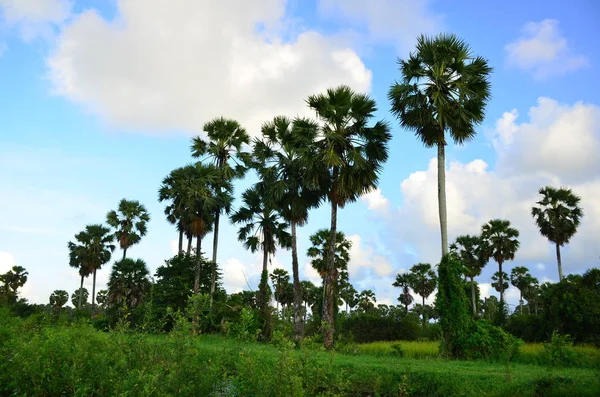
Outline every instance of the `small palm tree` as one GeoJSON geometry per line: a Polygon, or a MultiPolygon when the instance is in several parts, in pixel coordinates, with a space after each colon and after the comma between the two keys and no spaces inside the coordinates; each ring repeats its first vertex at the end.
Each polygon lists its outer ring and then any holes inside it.
{"type": "MultiPolygon", "coordinates": [[[[321,125],[317,137],[305,155],[307,168],[306,181],[309,188],[320,191],[323,196],[327,198],[331,205],[330,241],[335,241],[337,230],[337,216],[338,208],[342,208],[348,203],[353,202],[361,195],[369,192],[377,186],[379,173],[388,156],[387,144],[390,138],[389,127],[384,121],[378,121],[372,126],[368,126],[377,109],[375,101],[367,95],[357,93],[347,86],[340,86],[328,90],[323,94],[309,96],[307,100],[308,106],[314,110],[321,125]]],[[[328,272],[324,285],[323,320],[327,323],[323,330],[324,345],[328,350],[334,346],[334,308],[335,304],[333,272],[328,272]]],[[[331,244],[327,264],[333,270],[335,253],[335,246],[331,244]]]]}
{"type": "Polygon", "coordinates": [[[501,294],[501,301],[499,302],[503,302],[503,294],[505,290],[509,287],[508,281],[509,277],[507,273],[505,272],[495,272],[491,278],[492,282],[491,284],[494,289],[501,294]]]}
{"type": "Polygon", "coordinates": [[[484,58],[473,55],[468,45],[454,35],[441,34],[435,37],[420,36],[417,40],[416,51],[409,56],[408,60],[399,60],[400,69],[402,80],[391,87],[388,94],[392,107],[392,113],[398,117],[401,126],[413,131],[426,147],[437,147],[438,173],[438,198],[442,248],[442,257],[448,252],[447,221],[445,183],[445,147],[447,143],[446,135],[447,131],[455,143],[460,145],[476,136],[475,125],[484,121],[485,107],[490,97],[490,84],[488,79],[491,69],[484,58]]]}
{"type": "Polygon", "coordinates": [[[28,273],[24,267],[20,266],[13,266],[9,271],[5,273],[0,275],[0,282],[3,284],[0,288],[1,293],[0,300],[6,299],[7,302],[13,303],[17,301],[18,295],[17,289],[24,285],[27,281],[28,277],[28,273]]]}
{"type": "Polygon", "coordinates": [[[139,201],[130,201],[123,198],[119,203],[117,211],[112,210],[107,215],[107,223],[115,229],[115,239],[119,242],[120,247],[123,251],[123,259],[125,259],[127,250],[131,246],[139,243],[141,239],[147,232],[147,228],[146,224],[150,221],[150,217],[144,205],[140,204],[139,201]]]}
{"type": "MultiPolygon", "coordinates": [[[[410,284],[415,293],[422,297],[422,306],[425,307],[425,299],[431,295],[435,289],[437,284],[437,277],[430,264],[424,263],[419,263],[411,267],[409,279],[410,284]]],[[[426,326],[426,322],[427,322],[425,310],[422,311],[423,326],[426,326]]]]}
{"type": "Polygon", "coordinates": [[[354,287],[350,282],[343,282],[342,287],[339,292],[340,298],[344,301],[346,308],[346,313],[349,314],[349,310],[356,306],[357,302],[357,297],[358,293],[354,287]]]}
{"type": "Polygon", "coordinates": [[[376,297],[372,290],[364,290],[359,293],[358,298],[358,307],[362,312],[366,313],[370,313],[375,309],[376,297]]]}
{"type": "Polygon", "coordinates": [[[521,314],[522,310],[524,293],[533,283],[538,281],[529,273],[529,271],[525,266],[518,266],[511,269],[510,280],[512,285],[517,288],[520,292],[520,304],[519,306],[521,314]]]}
{"type": "Polygon", "coordinates": [[[278,304],[283,301],[284,290],[289,282],[289,274],[286,270],[279,268],[275,268],[270,277],[274,287],[275,292],[274,295],[277,304],[276,311],[279,312],[278,304]]]}
{"type": "Polygon", "coordinates": [[[411,279],[411,273],[403,273],[405,274],[398,273],[395,280],[392,285],[395,287],[401,288],[402,291],[398,299],[399,302],[404,305],[405,313],[408,313],[408,306],[413,303],[414,299],[410,293],[411,279]]]}
{"type": "MultiPolygon", "coordinates": [[[[219,170],[219,180],[216,184],[216,194],[223,194],[224,186],[231,184],[232,179],[244,177],[246,170],[246,164],[249,158],[249,154],[243,151],[243,145],[249,144],[249,136],[246,131],[237,121],[220,117],[205,123],[203,129],[207,134],[208,142],[198,136],[193,138],[191,148],[193,158],[208,160],[219,170]]],[[[213,238],[211,298],[210,302],[211,306],[216,285],[216,273],[220,215],[224,211],[229,215],[231,205],[218,205],[214,213],[214,231],[213,238]]],[[[228,189],[228,194],[233,194],[232,189],[228,189]]]]}
{"type": "Polygon", "coordinates": [[[474,278],[480,275],[482,270],[485,265],[483,243],[481,237],[468,235],[463,235],[457,237],[455,242],[450,247],[451,250],[456,252],[463,265],[463,272],[465,276],[470,278],[471,284],[471,292],[473,317],[477,315],[476,294],[474,278]]]}
{"type": "Polygon", "coordinates": [[[108,286],[108,304],[118,307],[125,305],[130,309],[134,309],[143,303],[145,295],[150,291],[151,285],[149,276],[150,274],[145,262],[141,259],[134,259],[126,258],[114,263],[109,277],[108,286]]]}
{"type": "MultiPolygon", "coordinates": [[[[504,292],[505,288],[504,277],[505,274],[502,269],[504,261],[513,260],[520,245],[518,240],[519,232],[517,229],[513,228],[508,220],[494,219],[482,226],[482,231],[481,236],[483,243],[482,257],[486,263],[491,257],[498,263],[499,269],[498,275],[499,279],[498,286],[501,288],[500,293],[500,302],[504,303],[504,292]]],[[[509,286],[506,282],[506,288],[509,286]]]]}
{"type": "Polygon", "coordinates": [[[68,302],[69,298],[68,292],[63,290],[56,290],[50,295],[49,300],[50,306],[52,306],[53,310],[58,311],[68,302]]]}
{"type": "Polygon", "coordinates": [[[560,247],[568,243],[575,234],[583,216],[583,212],[579,205],[581,199],[569,189],[565,188],[558,189],[548,186],[540,189],[539,193],[544,197],[532,208],[531,213],[542,235],[555,244],[559,276],[559,280],[563,281],[563,275],[561,259],[560,247]]]}
{"type": "Polygon", "coordinates": [[[89,294],[88,290],[82,287],[76,290],[75,290],[71,296],[71,302],[73,305],[79,309],[81,309],[83,305],[87,305],[89,294]]]}

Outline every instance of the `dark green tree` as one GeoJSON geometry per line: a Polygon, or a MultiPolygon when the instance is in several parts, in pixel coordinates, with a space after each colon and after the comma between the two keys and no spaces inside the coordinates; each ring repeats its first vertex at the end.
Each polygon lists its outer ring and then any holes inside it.
{"type": "Polygon", "coordinates": [[[17,302],[18,296],[18,289],[22,287],[27,281],[28,277],[28,273],[24,267],[20,266],[13,266],[9,271],[1,275],[0,276],[0,283],[3,283],[0,287],[0,300],[10,304],[17,302]]]}
{"type": "Polygon", "coordinates": [[[539,282],[529,272],[527,268],[523,266],[518,266],[511,269],[510,280],[512,285],[518,289],[520,293],[519,308],[522,314],[523,300],[524,292],[533,284],[539,282]]]}
{"type": "MultiPolygon", "coordinates": [[[[434,292],[437,284],[437,277],[430,264],[424,263],[419,263],[413,266],[412,266],[409,272],[409,283],[415,293],[422,297],[422,305],[425,306],[425,299],[434,292]]],[[[423,326],[425,327],[427,322],[425,310],[422,315],[423,326]]]]}
{"type": "Polygon", "coordinates": [[[114,307],[120,307],[125,306],[130,309],[134,309],[139,306],[144,302],[144,298],[150,291],[151,287],[150,274],[145,262],[141,259],[137,259],[125,258],[114,263],[108,281],[108,304],[114,307]]]}
{"type": "Polygon", "coordinates": [[[474,278],[480,275],[482,270],[486,263],[485,256],[485,251],[481,237],[469,235],[462,235],[457,237],[455,241],[450,247],[451,250],[456,252],[463,265],[463,274],[471,280],[471,295],[473,315],[475,317],[477,313],[476,296],[476,287],[474,278]]]}
{"type": "Polygon", "coordinates": [[[71,303],[80,310],[84,305],[87,305],[89,294],[88,290],[82,287],[78,289],[74,291],[74,292],[71,296],[71,303]]]}
{"type": "Polygon", "coordinates": [[[397,300],[403,305],[405,309],[405,313],[408,313],[408,306],[413,303],[414,299],[410,293],[411,279],[411,273],[402,273],[404,274],[398,273],[395,280],[392,285],[401,289],[402,291],[397,300]]]}
{"type": "Polygon", "coordinates": [[[146,235],[147,231],[147,224],[150,220],[150,216],[144,206],[137,201],[130,201],[123,198],[119,203],[117,211],[111,210],[107,215],[107,221],[108,225],[115,229],[114,235],[120,246],[123,251],[123,259],[125,259],[127,250],[131,246],[139,243],[142,237],[146,235]]]}
{"type": "Polygon", "coordinates": [[[53,310],[58,311],[68,302],[69,298],[68,292],[63,290],[56,290],[50,295],[49,299],[49,303],[51,307],[52,305],[53,310]]]}

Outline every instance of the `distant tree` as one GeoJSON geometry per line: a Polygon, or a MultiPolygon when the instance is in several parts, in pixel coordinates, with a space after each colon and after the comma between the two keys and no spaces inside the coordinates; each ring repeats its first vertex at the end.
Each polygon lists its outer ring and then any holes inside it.
{"type": "Polygon", "coordinates": [[[276,309],[278,313],[279,310],[278,304],[283,301],[283,296],[285,288],[289,282],[290,278],[289,274],[286,270],[279,268],[275,268],[270,276],[270,277],[274,287],[274,295],[277,305],[276,309]]]}
{"type": "Polygon", "coordinates": [[[87,289],[82,287],[74,291],[74,292],[71,296],[71,302],[76,308],[80,309],[85,305],[87,304],[89,296],[89,293],[87,289]]]}
{"type": "Polygon", "coordinates": [[[498,264],[499,268],[498,277],[499,275],[498,285],[501,289],[499,290],[500,294],[500,302],[504,303],[504,290],[509,286],[504,281],[504,274],[502,267],[504,261],[513,260],[520,244],[518,240],[519,232],[517,229],[513,228],[508,220],[494,219],[482,226],[482,237],[484,249],[482,256],[486,263],[492,257],[498,264]]]}
{"type": "Polygon", "coordinates": [[[69,298],[68,292],[63,290],[56,290],[50,295],[49,300],[49,302],[53,309],[53,310],[58,311],[68,302],[69,298]]]}
{"type": "MultiPolygon", "coordinates": [[[[410,271],[409,281],[410,285],[415,292],[422,297],[422,305],[425,306],[425,299],[433,293],[437,284],[437,277],[430,264],[424,263],[419,263],[411,267],[410,271]]],[[[427,320],[425,311],[423,311],[422,321],[423,319],[423,326],[426,326],[427,320]]]]}
{"type": "Polygon", "coordinates": [[[477,310],[475,284],[474,278],[480,275],[482,270],[486,263],[485,257],[485,251],[481,237],[469,235],[462,235],[457,237],[454,243],[450,247],[451,250],[456,252],[463,265],[463,274],[471,280],[471,301],[473,313],[473,316],[476,316],[477,310]]]}
{"type": "Polygon", "coordinates": [[[111,227],[115,229],[114,235],[120,246],[123,251],[123,259],[125,259],[128,248],[140,242],[142,237],[146,235],[147,231],[147,224],[150,220],[150,216],[144,206],[137,201],[130,201],[123,198],[119,203],[117,211],[111,210],[107,215],[107,222],[111,227]]]}
{"type": "Polygon", "coordinates": [[[563,276],[560,247],[568,243],[577,231],[584,213],[579,206],[581,199],[569,189],[565,188],[558,189],[548,186],[540,189],[538,193],[543,196],[541,200],[536,203],[537,205],[532,208],[531,213],[541,234],[556,245],[556,252],[559,277],[562,282],[563,276]]]}
{"type": "Polygon", "coordinates": [[[395,287],[401,288],[402,291],[398,298],[399,302],[404,305],[405,313],[408,313],[408,306],[412,304],[414,300],[413,296],[410,293],[411,279],[410,281],[411,273],[402,273],[404,274],[399,273],[396,277],[395,281],[392,285],[395,287]]]}
{"type": "Polygon", "coordinates": [[[0,288],[0,300],[9,303],[16,303],[18,296],[18,289],[24,285],[27,281],[28,277],[28,273],[24,267],[20,266],[13,266],[11,270],[1,275],[0,276],[0,282],[2,285],[0,288]]]}
{"type": "MultiPolygon", "coordinates": [[[[509,287],[509,282],[508,284],[509,277],[507,273],[505,272],[495,272],[491,278],[492,282],[491,284],[494,289],[501,294],[501,297],[502,297],[503,292],[509,287]]],[[[505,301],[501,298],[500,303],[505,301]]]]}
{"type": "Polygon", "coordinates": [[[371,313],[375,309],[376,297],[372,290],[364,290],[359,293],[358,298],[358,306],[359,310],[365,313],[371,313]]]}
{"type": "Polygon", "coordinates": [[[510,278],[511,284],[519,290],[520,294],[519,307],[522,314],[523,299],[523,295],[526,290],[535,282],[537,283],[537,279],[532,276],[527,268],[522,266],[517,266],[511,270],[510,278]]]}
{"type": "Polygon", "coordinates": [[[473,55],[468,45],[455,35],[441,34],[434,37],[419,36],[417,40],[416,51],[406,60],[398,60],[402,78],[400,83],[393,84],[388,93],[392,108],[392,113],[398,117],[402,127],[413,130],[426,147],[437,147],[438,173],[438,196],[442,249],[442,257],[448,252],[445,174],[445,147],[447,143],[446,135],[447,131],[455,144],[461,144],[474,138],[476,134],[475,125],[484,121],[485,107],[490,97],[490,88],[489,75],[492,70],[484,58],[473,55]]]}
{"type": "Polygon", "coordinates": [[[340,297],[344,302],[346,306],[346,313],[349,313],[349,308],[350,310],[358,304],[358,293],[350,282],[343,282],[339,294],[340,297]]]}
{"type": "MultiPolygon", "coordinates": [[[[321,122],[318,134],[313,144],[305,157],[308,170],[305,180],[309,188],[319,191],[331,203],[330,241],[335,240],[337,231],[337,210],[358,199],[361,195],[370,191],[377,186],[379,173],[388,156],[387,144],[391,137],[388,124],[381,120],[369,127],[370,120],[374,117],[377,110],[375,101],[365,94],[355,93],[348,85],[328,89],[324,94],[310,95],[306,101],[310,109],[314,111],[321,122]]],[[[334,343],[336,297],[334,292],[336,283],[334,279],[335,247],[332,243],[325,263],[331,267],[327,273],[324,281],[323,310],[323,320],[327,324],[323,328],[324,347],[331,349],[334,343]]]]}
{"type": "Polygon", "coordinates": [[[108,281],[108,304],[115,307],[125,306],[131,309],[135,308],[142,304],[144,300],[144,296],[150,292],[151,284],[149,276],[150,274],[145,262],[141,259],[136,259],[126,258],[114,263],[108,281]]]}
{"type": "Polygon", "coordinates": [[[100,308],[103,309],[105,308],[108,301],[108,291],[106,290],[101,290],[97,292],[96,296],[96,300],[100,308]]]}
{"type": "Polygon", "coordinates": [[[484,313],[484,317],[491,322],[493,318],[494,319],[499,308],[499,303],[498,299],[494,296],[486,297],[482,307],[484,313]]]}
{"type": "Polygon", "coordinates": [[[538,306],[540,299],[541,288],[540,287],[539,282],[535,277],[532,282],[524,289],[523,293],[523,297],[527,300],[528,304],[528,312],[531,313],[531,305],[535,306],[534,307],[534,312],[537,316],[538,312],[538,306]]]}
{"type": "Polygon", "coordinates": [[[306,324],[306,318],[308,310],[307,311],[308,307],[312,308],[316,302],[316,296],[318,288],[311,282],[307,280],[301,281],[302,292],[302,296],[304,304],[304,321],[306,324]]]}

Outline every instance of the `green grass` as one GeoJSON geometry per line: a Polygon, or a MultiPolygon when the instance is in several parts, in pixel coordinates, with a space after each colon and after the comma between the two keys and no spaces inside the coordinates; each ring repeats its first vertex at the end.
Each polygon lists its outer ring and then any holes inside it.
{"type": "MultiPolygon", "coordinates": [[[[64,326],[39,325],[34,322],[8,321],[0,316],[0,395],[52,396],[57,395],[88,396],[118,395],[123,396],[205,396],[216,395],[239,396],[483,396],[600,396],[600,378],[594,368],[560,368],[524,363],[505,364],[480,361],[454,361],[437,358],[437,344],[428,342],[400,342],[405,356],[394,355],[393,343],[376,343],[355,346],[360,351],[344,352],[328,352],[311,349],[295,350],[211,335],[192,337],[186,334],[152,335],[96,331],[88,325],[64,326]]],[[[531,347],[531,355],[541,354],[540,347],[531,347]]]]}

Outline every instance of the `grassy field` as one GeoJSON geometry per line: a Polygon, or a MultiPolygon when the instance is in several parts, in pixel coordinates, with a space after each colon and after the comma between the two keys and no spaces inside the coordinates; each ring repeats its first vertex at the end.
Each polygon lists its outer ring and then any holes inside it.
{"type": "MultiPolygon", "coordinates": [[[[85,324],[74,326],[52,326],[13,320],[0,322],[0,395],[54,396],[58,395],[81,396],[283,396],[594,396],[600,395],[600,378],[596,367],[587,367],[583,361],[579,367],[555,367],[518,362],[509,365],[482,361],[451,361],[437,358],[436,343],[399,342],[404,353],[402,358],[392,343],[377,343],[353,346],[351,351],[326,352],[313,349],[291,349],[288,344],[277,346],[247,342],[211,335],[192,337],[185,333],[166,335],[147,335],[135,333],[100,332],[85,324]]],[[[544,356],[539,346],[526,346],[524,357],[544,356]]],[[[598,352],[585,349],[586,353],[598,358],[598,352]]]]}

